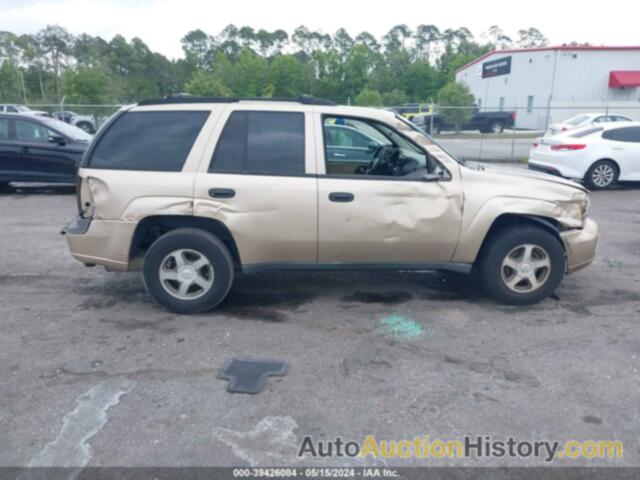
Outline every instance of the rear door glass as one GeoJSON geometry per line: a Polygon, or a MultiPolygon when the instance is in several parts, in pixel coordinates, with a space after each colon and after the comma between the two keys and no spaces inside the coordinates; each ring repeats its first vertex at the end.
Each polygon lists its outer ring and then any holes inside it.
{"type": "Polygon", "coordinates": [[[209,172],[226,173],[239,173],[259,175],[301,175],[305,173],[305,131],[304,114],[295,112],[271,112],[237,111],[231,114],[220,137],[209,168],[209,172]]]}
{"type": "Polygon", "coordinates": [[[87,165],[92,168],[176,172],[181,171],[195,141],[204,123],[209,115],[209,111],[163,111],[159,112],[125,112],[113,123],[99,140],[87,165]]]}

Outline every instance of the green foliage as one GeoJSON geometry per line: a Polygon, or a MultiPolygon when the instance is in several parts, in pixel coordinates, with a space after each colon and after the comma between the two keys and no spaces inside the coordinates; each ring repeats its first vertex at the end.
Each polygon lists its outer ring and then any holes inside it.
{"type": "Polygon", "coordinates": [[[473,116],[474,98],[467,86],[459,83],[451,82],[440,89],[437,96],[438,104],[441,105],[455,107],[470,107],[468,108],[454,108],[444,109],[440,112],[446,120],[455,125],[457,131],[459,131],[461,126],[473,116]]]}
{"type": "Polygon", "coordinates": [[[105,104],[110,102],[111,81],[107,72],[98,67],[82,67],[75,70],[68,70],[63,73],[63,83],[65,91],[71,92],[67,96],[66,100],[68,103],[89,104],[105,104]]]}
{"type": "MultiPolygon", "coordinates": [[[[443,86],[454,81],[456,69],[493,48],[512,46],[514,42],[494,24],[484,36],[486,43],[478,43],[467,28],[439,30],[435,25],[420,25],[414,30],[403,24],[393,27],[380,39],[365,31],[353,37],[343,27],[330,35],[299,26],[290,34],[282,30],[270,31],[254,27],[229,25],[216,35],[200,30],[189,31],[181,40],[184,58],[172,60],[152,50],[139,38],[128,40],[119,34],[108,40],[85,34],[74,36],[60,26],[51,25],[32,35],[17,35],[0,31],[0,102],[57,103],[65,96],[67,103],[128,103],[151,97],[186,91],[202,95],[273,96],[297,97],[305,92],[342,103],[352,102],[370,105],[430,102],[443,86]]],[[[518,32],[517,44],[524,46],[544,45],[548,41],[537,29],[531,28],[518,32]]]]}
{"type": "Polygon", "coordinates": [[[294,97],[305,93],[305,76],[300,61],[295,57],[291,55],[279,55],[272,61],[269,72],[269,79],[270,83],[273,87],[273,96],[278,97],[294,97]]]}
{"type": "Polygon", "coordinates": [[[382,101],[383,105],[388,106],[398,106],[402,105],[407,102],[407,97],[406,93],[402,90],[398,89],[395,89],[390,92],[387,92],[382,95],[382,101]]]}
{"type": "Polygon", "coordinates": [[[190,81],[186,84],[185,89],[187,93],[199,96],[232,96],[232,91],[223,84],[215,75],[200,71],[196,71],[190,81]]]}
{"type": "Polygon", "coordinates": [[[379,92],[377,91],[365,88],[358,94],[355,100],[355,104],[359,106],[382,106],[382,98],[379,92]]]}

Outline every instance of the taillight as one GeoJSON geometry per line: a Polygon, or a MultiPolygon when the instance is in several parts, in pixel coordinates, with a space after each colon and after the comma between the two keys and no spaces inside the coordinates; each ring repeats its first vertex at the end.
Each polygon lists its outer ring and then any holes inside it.
{"type": "Polygon", "coordinates": [[[581,150],[587,147],[586,146],[585,144],[560,144],[558,145],[553,145],[551,146],[551,150],[558,151],[568,151],[581,150]]]}
{"type": "Polygon", "coordinates": [[[534,148],[538,147],[539,143],[535,142],[533,144],[533,148],[534,148]]]}
{"type": "Polygon", "coordinates": [[[566,127],[562,127],[560,130],[560,132],[563,132],[568,130],[568,128],[566,127]]]}
{"type": "Polygon", "coordinates": [[[516,113],[515,111],[511,113],[511,118],[514,123],[516,119],[516,113]]]}

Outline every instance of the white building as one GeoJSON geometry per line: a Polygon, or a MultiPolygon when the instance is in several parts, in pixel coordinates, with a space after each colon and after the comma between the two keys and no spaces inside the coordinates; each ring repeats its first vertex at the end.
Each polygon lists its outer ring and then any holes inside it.
{"type": "Polygon", "coordinates": [[[640,51],[640,47],[579,47],[561,46],[495,51],[487,54],[460,68],[456,73],[456,80],[467,85],[476,98],[477,105],[483,110],[517,110],[516,127],[530,129],[545,129],[547,125],[581,113],[601,112],[619,113],[640,121],[640,51]]]}

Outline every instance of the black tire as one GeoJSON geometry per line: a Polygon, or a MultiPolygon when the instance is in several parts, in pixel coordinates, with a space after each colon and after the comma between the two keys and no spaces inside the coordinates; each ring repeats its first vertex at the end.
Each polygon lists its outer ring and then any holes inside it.
{"type": "Polygon", "coordinates": [[[9,186],[9,182],[0,182],[0,190],[4,190],[8,188],[9,186]]]}
{"type": "Polygon", "coordinates": [[[497,121],[495,121],[490,123],[489,129],[487,133],[494,133],[498,134],[504,132],[504,123],[497,121]]]}
{"type": "Polygon", "coordinates": [[[94,134],[95,132],[95,130],[91,124],[87,122],[79,122],[76,126],[81,129],[90,134],[94,134]]]}
{"type": "Polygon", "coordinates": [[[173,312],[181,314],[192,314],[206,312],[216,307],[227,295],[233,282],[234,274],[234,264],[228,249],[220,239],[212,234],[203,230],[192,228],[181,228],[169,232],[158,239],[151,245],[145,257],[143,272],[145,285],[148,292],[157,303],[173,312]],[[160,269],[166,261],[168,255],[180,249],[192,250],[202,254],[210,263],[212,270],[212,284],[206,292],[197,298],[188,300],[177,298],[167,291],[160,278],[160,269]]]}
{"type": "MultiPolygon", "coordinates": [[[[603,190],[612,187],[617,181],[619,173],[617,165],[613,162],[609,160],[599,160],[591,166],[585,175],[584,181],[588,188],[592,190],[603,190]],[[611,171],[612,173],[610,182],[602,183],[602,181],[598,180],[596,172],[604,170],[604,172],[611,171]]],[[[599,177],[603,179],[605,177],[599,177]]]]}
{"type": "MultiPolygon", "coordinates": [[[[523,224],[504,228],[493,234],[487,241],[486,246],[482,251],[478,266],[478,276],[482,286],[489,295],[499,302],[512,305],[526,305],[536,303],[546,298],[553,293],[563,279],[566,267],[565,252],[560,240],[550,232],[537,226],[523,224]],[[535,245],[534,254],[545,253],[551,267],[545,267],[538,270],[534,270],[533,274],[546,275],[540,277],[541,285],[534,291],[515,291],[506,284],[505,277],[508,273],[516,274],[515,270],[511,271],[510,267],[502,265],[510,253],[525,245],[535,245]]],[[[513,288],[526,288],[528,281],[524,277],[521,286],[513,288]]]]}

